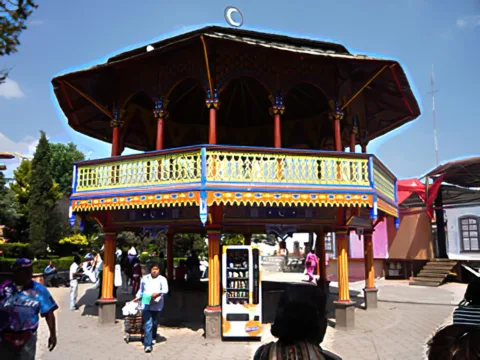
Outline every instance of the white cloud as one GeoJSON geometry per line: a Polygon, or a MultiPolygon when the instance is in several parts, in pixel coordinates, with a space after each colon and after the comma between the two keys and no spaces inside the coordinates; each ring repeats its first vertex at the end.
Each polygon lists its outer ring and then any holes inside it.
{"type": "Polygon", "coordinates": [[[33,20],[27,23],[29,24],[26,25],[31,26],[35,26],[44,25],[46,21],[38,19],[37,20],[33,20]]]}
{"type": "Polygon", "coordinates": [[[13,80],[9,78],[7,78],[5,82],[1,84],[0,85],[0,97],[3,97],[7,99],[18,98],[22,98],[25,96],[23,92],[18,83],[13,80]]]}
{"type": "MultiPolygon", "coordinates": [[[[14,152],[24,156],[33,156],[34,153],[39,140],[40,139],[30,136],[26,136],[21,140],[17,142],[9,138],[0,132],[0,152],[14,152]]],[[[17,157],[13,159],[0,160],[7,166],[7,170],[5,173],[7,177],[13,177],[13,171],[20,163],[21,159],[17,157]]]]}
{"type": "Polygon", "coordinates": [[[472,16],[468,16],[462,17],[457,19],[456,24],[457,27],[461,29],[470,28],[474,28],[478,26],[480,26],[480,15],[476,15],[472,16]]]}

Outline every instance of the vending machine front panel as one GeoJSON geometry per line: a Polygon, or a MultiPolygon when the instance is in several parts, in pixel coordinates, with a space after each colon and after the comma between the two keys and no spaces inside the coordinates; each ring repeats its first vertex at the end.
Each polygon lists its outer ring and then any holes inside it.
{"type": "Polygon", "coordinates": [[[223,337],[234,338],[260,338],[262,330],[261,319],[261,287],[259,273],[260,268],[259,259],[259,249],[253,252],[251,246],[224,246],[222,253],[222,286],[223,290],[222,299],[222,333],[223,337]]]}

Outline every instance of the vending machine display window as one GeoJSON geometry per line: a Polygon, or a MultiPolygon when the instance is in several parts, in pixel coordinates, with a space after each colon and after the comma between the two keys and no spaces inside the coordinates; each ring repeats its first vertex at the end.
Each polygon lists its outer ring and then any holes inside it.
{"type": "Polygon", "coordinates": [[[226,286],[227,304],[248,304],[249,300],[249,255],[248,250],[235,250],[227,250],[227,263],[226,261],[227,282],[226,286]]]}
{"type": "Polygon", "coordinates": [[[225,338],[236,338],[261,339],[262,329],[261,279],[260,256],[260,251],[256,246],[233,245],[223,247],[222,256],[222,285],[223,289],[222,300],[222,336],[225,338]]]}

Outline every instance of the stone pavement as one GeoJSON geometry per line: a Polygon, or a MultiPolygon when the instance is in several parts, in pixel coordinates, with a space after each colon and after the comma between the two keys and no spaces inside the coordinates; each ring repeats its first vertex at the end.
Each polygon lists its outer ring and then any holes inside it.
{"type": "MultiPolygon", "coordinates": [[[[363,311],[361,293],[356,288],[361,285],[352,284],[352,295],[357,295],[356,327],[350,331],[335,329],[333,308],[330,304],[329,327],[322,346],[346,359],[389,359],[423,359],[425,352],[425,344],[438,327],[450,323],[454,303],[463,296],[465,285],[446,285],[440,288],[413,288],[401,283],[379,280],[379,309],[363,311]],[[415,296],[415,304],[411,303],[411,296],[415,296]],[[396,302],[389,302],[389,298],[396,302]],[[447,305],[438,305],[443,302],[447,305]]],[[[164,340],[155,346],[152,354],[144,354],[140,341],[125,344],[123,337],[123,326],[122,322],[109,326],[101,326],[96,316],[87,315],[93,307],[86,305],[82,306],[80,311],[72,312],[68,310],[69,288],[58,288],[51,291],[60,308],[57,312],[58,346],[53,352],[49,353],[46,347],[48,335],[48,330],[44,321],[41,323],[37,348],[37,359],[60,359],[64,360],[113,359],[121,358],[132,359],[163,359],[172,358],[176,360],[196,358],[201,359],[251,359],[259,343],[216,342],[206,341],[203,337],[203,330],[194,328],[168,328],[160,326],[159,332],[164,340]]],[[[267,325],[262,339],[263,343],[274,340],[267,325]]],[[[81,285],[78,298],[92,285],[81,285]]],[[[94,303],[94,299],[90,299],[87,303],[94,303]]]]}

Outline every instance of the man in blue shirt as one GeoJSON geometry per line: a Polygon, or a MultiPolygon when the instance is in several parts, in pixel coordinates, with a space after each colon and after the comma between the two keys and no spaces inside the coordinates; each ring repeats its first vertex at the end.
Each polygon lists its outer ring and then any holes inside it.
{"type": "Polygon", "coordinates": [[[51,352],[57,344],[54,312],[58,307],[48,290],[42,285],[32,280],[32,262],[27,259],[17,259],[13,266],[13,281],[6,281],[0,287],[0,352],[2,360],[14,359],[31,360],[35,359],[37,335],[36,334],[39,323],[39,315],[45,318],[50,332],[50,336],[48,340],[48,347],[51,352]]]}
{"type": "Polygon", "coordinates": [[[144,325],[144,348],[146,353],[150,353],[152,350],[152,346],[156,341],[159,317],[164,305],[164,295],[169,292],[167,279],[160,274],[160,267],[157,263],[151,266],[151,273],[143,277],[141,281],[139,290],[136,295],[135,302],[141,301],[141,306],[144,325]]]}

